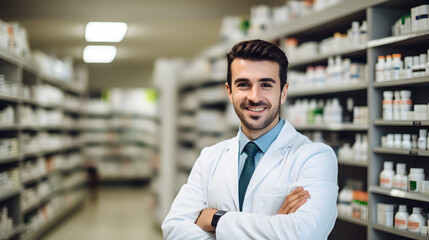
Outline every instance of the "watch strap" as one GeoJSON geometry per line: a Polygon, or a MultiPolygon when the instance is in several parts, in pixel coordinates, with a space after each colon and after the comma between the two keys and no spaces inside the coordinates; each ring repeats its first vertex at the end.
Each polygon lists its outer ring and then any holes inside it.
{"type": "Polygon", "coordinates": [[[221,211],[218,211],[214,214],[212,219],[211,224],[214,229],[216,229],[219,219],[228,211],[219,210],[221,211]]]}

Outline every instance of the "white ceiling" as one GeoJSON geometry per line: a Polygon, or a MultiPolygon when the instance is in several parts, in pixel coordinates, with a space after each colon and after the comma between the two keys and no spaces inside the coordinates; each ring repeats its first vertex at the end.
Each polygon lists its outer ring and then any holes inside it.
{"type": "Polygon", "coordinates": [[[222,18],[229,15],[249,16],[251,6],[265,4],[272,6],[282,5],[286,1],[276,0],[269,1],[257,0],[148,0],[49,0],[0,0],[0,19],[7,21],[17,21],[28,30],[31,49],[39,49],[59,57],[72,56],[78,64],[82,62],[82,51],[87,44],[84,39],[84,31],[87,21],[122,21],[128,23],[128,30],[123,41],[115,44],[118,48],[118,55],[112,64],[89,64],[90,82],[90,88],[98,88],[114,86],[149,86],[154,59],[161,57],[173,58],[180,57],[193,57],[206,48],[219,42],[219,34],[222,18]]]}

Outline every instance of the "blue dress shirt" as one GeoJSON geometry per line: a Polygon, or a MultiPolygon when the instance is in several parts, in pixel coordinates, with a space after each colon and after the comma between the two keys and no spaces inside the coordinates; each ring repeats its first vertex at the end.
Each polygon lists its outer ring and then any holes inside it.
{"type": "MultiPolygon", "coordinates": [[[[271,144],[272,144],[277,137],[281,130],[285,122],[284,120],[280,118],[280,120],[275,127],[257,139],[253,141],[259,148],[261,151],[258,152],[255,156],[255,169],[266,152],[271,144]]],[[[248,142],[252,141],[248,139],[242,131],[240,125],[239,134],[239,155],[238,164],[239,164],[238,168],[239,172],[238,171],[238,176],[240,176],[244,166],[245,161],[248,155],[244,152],[244,148],[248,142]]]]}

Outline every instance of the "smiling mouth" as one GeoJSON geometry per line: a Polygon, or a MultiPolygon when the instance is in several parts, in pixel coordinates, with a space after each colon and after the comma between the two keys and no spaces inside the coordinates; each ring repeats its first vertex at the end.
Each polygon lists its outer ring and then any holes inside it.
{"type": "Polygon", "coordinates": [[[247,107],[244,109],[254,112],[260,112],[266,109],[264,108],[266,107],[247,107]]]}

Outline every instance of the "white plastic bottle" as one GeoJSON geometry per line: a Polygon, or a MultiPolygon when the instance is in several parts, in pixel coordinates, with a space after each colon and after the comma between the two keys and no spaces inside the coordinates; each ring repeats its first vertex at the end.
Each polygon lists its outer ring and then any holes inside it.
{"type": "Polygon", "coordinates": [[[401,144],[402,149],[411,149],[412,147],[411,139],[411,135],[409,134],[403,134],[402,137],[403,135],[403,140],[401,144]]]}
{"type": "Polygon", "coordinates": [[[408,119],[408,113],[411,111],[412,107],[411,93],[411,91],[407,90],[402,90],[400,91],[401,101],[401,111],[400,109],[401,116],[401,120],[410,120],[412,119],[408,119]]]}
{"type": "Polygon", "coordinates": [[[412,73],[412,77],[419,77],[420,73],[419,74],[420,61],[420,57],[419,55],[417,56],[413,56],[413,60],[412,73]]]}
{"type": "Polygon", "coordinates": [[[378,56],[378,60],[376,64],[376,82],[381,82],[385,80],[384,74],[385,68],[385,57],[383,56],[378,56]]]}
{"type": "Polygon", "coordinates": [[[406,192],[407,188],[407,182],[408,178],[406,174],[406,164],[404,163],[397,163],[396,168],[396,174],[393,179],[393,188],[398,189],[405,190],[406,192]]]}
{"type": "Polygon", "coordinates": [[[421,150],[426,150],[427,145],[427,141],[426,137],[427,133],[427,129],[420,129],[419,132],[419,137],[417,143],[418,141],[418,149],[421,150]]]}
{"type": "Polygon", "coordinates": [[[392,62],[392,57],[391,55],[387,55],[386,58],[385,68],[384,73],[385,73],[384,78],[385,81],[387,81],[391,80],[391,77],[392,65],[393,67],[392,62]]]}
{"type": "Polygon", "coordinates": [[[355,141],[352,147],[353,151],[353,159],[356,161],[360,160],[359,159],[359,157],[361,153],[361,134],[356,134],[355,137],[355,141]]]}
{"type": "Polygon", "coordinates": [[[402,71],[402,64],[403,66],[401,59],[401,54],[394,54],[392,55],[393,59],[392,63],[391,78],[392,80],[396,80],[399,79],[399,73],[401,69],[402,71]]]}
{"type": "Polygon", "coordinates": [[[360,44],[366,44],[368,41],[367,26],[367,22],[364,20],[361,25],[360,28],[360,44]]]}
{"type": "MultiPolygon", "coordinates": [[[[426,74],[426,65],[427,55],[425,54],[420,54],[419,65],[419,76],[425,76],[426,74]]],[[[427,21],[427,18],[426,19],[427,21]]]]}
{"type": "Polygon", "coordinates": [[[414,192],[422,192],[422,187],[425,176],[423,168],[411,168],[410,171],[408,178],[408,182],[409,182],[408,186],[408,190],[414,192]]]}
{"type": "Polygon", "coordinates": [[[368,149],[368,138],[366,134],[364,134],[362,138],[361,146],[360,157],[360,161],[367,162],[368,160],[368,153],[367,155],[368,149]]]}
{"type": "Polygon", "coordinates": [[[401,136],[401,134],[394,134],[394,143],[393,147],[397,149],[400,149],[402,145],[401,136]]]}
{"type": "Polygon", "coordinates": [[[422,208],[417,207],[413,207],[413,211],[411,215],[408,218],[408,228],[407,226],[408,231],[416,233],[419,233],[420,231],[420,227],[425,226],[425,219],[423,215],[422,214],[422,208]]]}
{"type": "Polygon", "coordinates": [[[332,102],[331,111],[332,117],[332,123],[338,123],[336,124],[342,123],[342,111],[343,113],[342,107],[339,102],[338,98],[334,98],[332,102]]]}
{"type": "Polygon", "coordinates": [[[393,120],[393,92],[391,91],[384,91],[383,94],[384,99],[383,100],[382,105],[383,103],[383,120],[393,120]]]}
{"type": "Polygon", "coordinates": [[[401,102],[400,91],[394,91],[393,109],[393,119],[396,120],[400,120],[401,116],[401,102]]]}
{"type": "Polygon", "coordinates": [[[393,178],[395,174],[395,173],[393,170],[393,162],[389,161],[385,161],[384,164],[384,168],[379,175],[380,187],[388,188],[392,188],[393,184],[393,178]]]}
{"type": "Polygon", "coordinates": [[[399,209],[395,216],[395,221],[394,219],[396,229],[405,230],[407,229],[408,223],[409,214],[407,211],[407,206],[405,205],[399,205],[399,209]]]}

